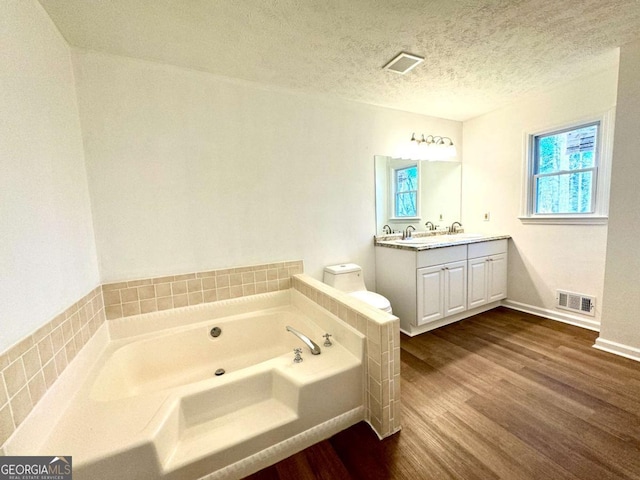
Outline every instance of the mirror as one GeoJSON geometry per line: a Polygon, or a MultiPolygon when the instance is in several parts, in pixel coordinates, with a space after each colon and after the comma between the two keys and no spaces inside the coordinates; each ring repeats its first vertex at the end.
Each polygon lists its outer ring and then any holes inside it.
{"type": "Polygon", "coordinates": [[[376,224],[376,235],[383,235],[383,225],[389,225],[393,231],[400,231],[413,224],[417,231],[426,231],[425,222],[430,221],[438,226],[445,227],[461,218],[461,180],[462,166],[461,162],[441,161],[423,161],[395,158],[384,156],[375,156],[376,224]]]}

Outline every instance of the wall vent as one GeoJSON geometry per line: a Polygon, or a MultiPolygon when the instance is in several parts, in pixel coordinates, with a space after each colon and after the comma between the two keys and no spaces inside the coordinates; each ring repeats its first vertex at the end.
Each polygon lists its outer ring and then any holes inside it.
{"type": "Polygon", "coordinates": [[[557,308],[568,310],[586,315],[595,316],[595,298],[587,295],[558,290],[556,299],[557,301],[557,308]]]}

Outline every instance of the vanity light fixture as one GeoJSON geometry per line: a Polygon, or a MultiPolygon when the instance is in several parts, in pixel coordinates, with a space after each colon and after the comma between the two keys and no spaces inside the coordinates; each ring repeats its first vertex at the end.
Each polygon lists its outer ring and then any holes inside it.
{"type": "Polygon", "coordinates": [[[417,151],[416,157],[422,160],[447,160],[453,158],[457,155],[457,150],[451,138],[442,136],[427,135],[421,134],[420,139],[416,138],[415,133],[413,133],[410,140],[412,145],[412,149],[417,151]]]}

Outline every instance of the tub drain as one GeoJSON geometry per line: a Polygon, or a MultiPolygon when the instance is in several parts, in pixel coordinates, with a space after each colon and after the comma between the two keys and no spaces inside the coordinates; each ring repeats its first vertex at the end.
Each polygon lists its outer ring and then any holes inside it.
{"type": "Polygon", "coordinates": [[[220,368],[216,370],[215,373],[216,376],[220,376],[224,374],[225,372],[226,371],[222,368],[220,368]]]}

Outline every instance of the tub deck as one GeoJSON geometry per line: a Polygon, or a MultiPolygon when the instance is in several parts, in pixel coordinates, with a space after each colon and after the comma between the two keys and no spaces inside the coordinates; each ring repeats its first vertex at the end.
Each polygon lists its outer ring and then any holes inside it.
{"type": "MultiPolygon", "coordinates": [[[[258,315],[249,312],[176,326],[157,332],[139,333],[140,325],[136,325],[131,337],[114,327],[112,339],[103,342],[97,359],[82,378],[78,373],[79,386],[42,440],[34,454],[48,455],[54,452],[73,456],[74,479],[120,479],[124,478],[181,480],[196,479],[220,470],[222,478],[234,478],[228,467],[340,416],[350,414],[347,427],[363,418],[363,336],[344,324],[335,326],[332,348],[323,347],[320,355],[311,355],[307,348],[279,323],[288,322],[321,345],[322,329],[288,300],[288,296],[277,293],[279,305],[268,307],[258,315]],[[292,349],[303,347],[303,363],[294,364],[292,349]],[[222,326],[223,334],[214,340],[207,334],[213,325],[222,326]],[[245,330],[252,318],[259,325],[256,331],[245,330]],[[228,371],[222,377],[212,374],[220,365],[228,371]],[[236,348],[242,351],[237,357],[229,356],[236,348]],[[244,339],[239,345],[233,340],[234,336],[244,339]],[[156,364],[149,360],[158,357],[156,364]]],[[[154,326],[155,313],[140,320],[154,326]]]]}

